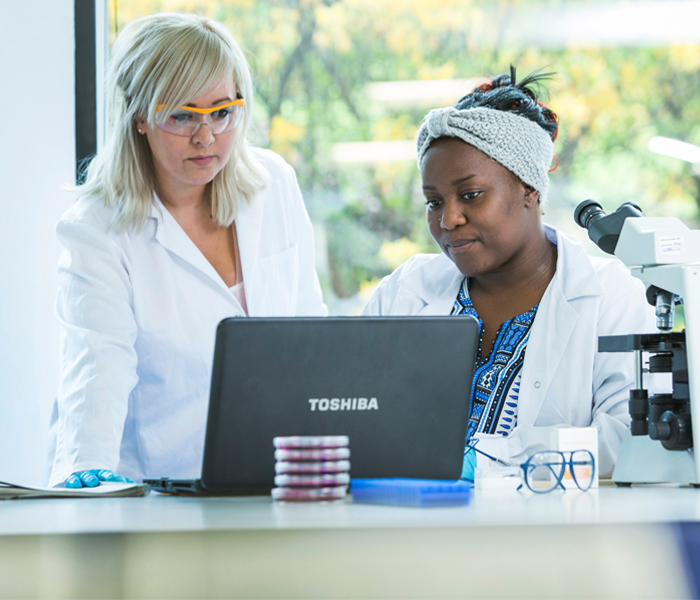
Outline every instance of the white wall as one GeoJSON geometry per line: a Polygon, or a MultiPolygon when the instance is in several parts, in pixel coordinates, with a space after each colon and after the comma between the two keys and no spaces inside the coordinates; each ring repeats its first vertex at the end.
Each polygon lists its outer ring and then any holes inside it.
{"type": "Polygon", "coordinates": [[[40,483],[46,444],[46,431],[51,403],[57,389],[59,328],[53,310],[56,287],[56,264],[60,250],[54,232],[54,225],[72,201],[60,187],[72,183],[74,175],[74,43],[73,0],[34,0],[27,2],[0,0],[0,96],[5,104],[0,146],[0,480],[19,480],[40,483]]]}

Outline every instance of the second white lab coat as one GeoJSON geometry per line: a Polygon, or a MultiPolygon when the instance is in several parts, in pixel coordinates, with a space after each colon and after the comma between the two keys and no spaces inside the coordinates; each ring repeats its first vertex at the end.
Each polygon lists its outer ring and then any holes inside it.
{"type": "MultiPolygon", "coordinates": [[[[57,225],[57,236],[65,249],[60,260],[57,312],[64,331],[59,391],[51,426],[56,448],[48,485],[56,485],[76,471],[98,468],[110,469],[138,481],[146,477],[194,478],[200,476],[216,327],[224,317],[244,316],[241,306],[223,280],[158,199],[141,231],[109,229],[111,213],[100,199],[81,198],[57,225]]],[[[253,149],[253,154],[270,174],[272,183],[249,205],[241,206],[235,222],[248,311],[250,316],[322,316],[327,314],[314,266],[313,232],[292,167],[268,150],[253,149]]]]}
{"type": "MultiPolygon", "coordinates": [[[[623,434],[629,423],[628,401],[630,389],[634,387],[634,359],[632,353],[598,353],[598,336],[656,331],[653,308],[646,302],[644,286],[618,260],[589,257],[580,242],[546,225],[545,234],[558,248],[556,271],[540,303],[531,331],[522,368],[517,427],[508,437],[478,434],[478,448],[489,454],[518,463],[537,450],[550,448],[550,429],[557,426],[596,426],[599,434],[599,473],[603,476],[609,474],[617,457],[623,434]]],[[[445,254],[416,256],[380,282],[364,310],[364,315],[450,315],[464,276],[445,254]]]]}

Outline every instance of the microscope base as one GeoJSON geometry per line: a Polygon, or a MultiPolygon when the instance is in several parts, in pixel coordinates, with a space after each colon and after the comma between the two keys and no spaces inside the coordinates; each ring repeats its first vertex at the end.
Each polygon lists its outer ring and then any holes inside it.
{"type": "Polygon", "coordinates": [[[653,440],[647,436],[632,436],[629,428],[625,433],[619,455],[614,469],[612,480],[617,483],[627,484],[632,483],[661,483],[700,484],[696,470],[693,450],[687,451],[670,451],[665,449],[659,441],[653,440]]]}

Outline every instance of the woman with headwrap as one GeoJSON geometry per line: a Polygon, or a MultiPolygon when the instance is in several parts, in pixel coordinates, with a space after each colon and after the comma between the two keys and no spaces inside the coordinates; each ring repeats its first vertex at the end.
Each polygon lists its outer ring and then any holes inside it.
{"type": "Polygon", "coordinates": [[[523,463],[531,453],[550,448],[550,429],[563,426],[596,426],[599,440],[599,472],[603,477],[611,472],[629,419],[627,394],[634,385],[634,366],[626,354],[597,352],[598,336],[655,331],[653,309],[646,303],[644,286],[617,260],[588,257],[581,243],[541,221],[542,207],[547,202],[548,178],[558,126],[556,114],[539,102],[532,88],[543,76],[531,76],[516,84],[513,68],[510,75],[502,75],[478,87],[452,107],[429,111],[417,135],[418,159],[426,202],[428,227],[443,254],[415,256],[380,283],[364,310],[365,315],[471,315],[479,319],[481,335],[471,397],[463,478],[472,480],[477,456],[471,448],[478,440],[477,450],[505,460],[523,463]]]}

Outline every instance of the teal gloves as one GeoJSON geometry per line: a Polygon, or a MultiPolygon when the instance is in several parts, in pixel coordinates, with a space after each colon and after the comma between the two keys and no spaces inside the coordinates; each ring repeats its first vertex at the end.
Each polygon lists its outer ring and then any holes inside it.
{"type": "Polygon", "coordinates": [[[474,477],[477,461],[476,453],[474,448],[470,447],[464,454],[463,469],[461,477],[461,480],[465,480],[467,481],[474,482],[474,477]]]}
{"type": "Polygon", "coordinates": [[[115,482],[134,483],[134,481],[117,474],[112,471],[104,469],[94,469],[75,473],[66,480],[65,487],[70,488],[95,487],[99,485],[101,481],[110,482],[115,482]]]}

